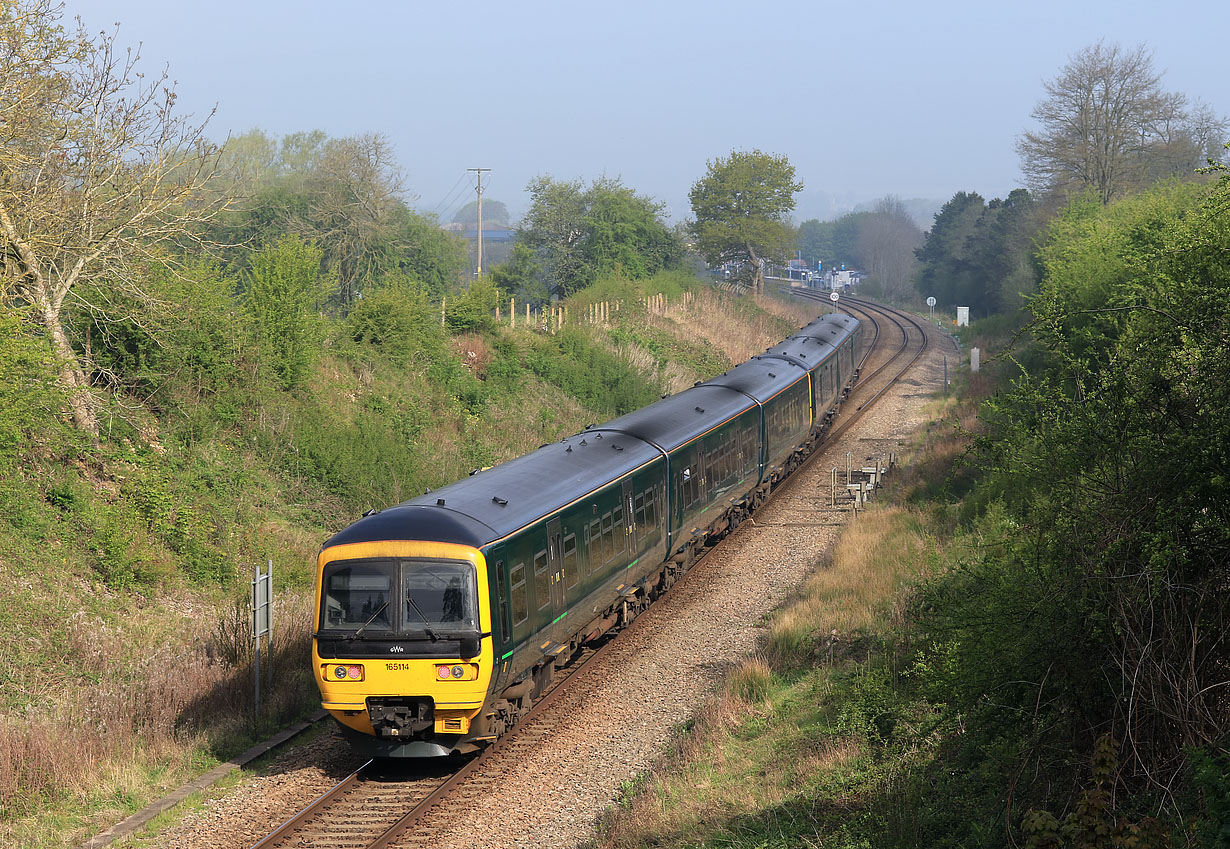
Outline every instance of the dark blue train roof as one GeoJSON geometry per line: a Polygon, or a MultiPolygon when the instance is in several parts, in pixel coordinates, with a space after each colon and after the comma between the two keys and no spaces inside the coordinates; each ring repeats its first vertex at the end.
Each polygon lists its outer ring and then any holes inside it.
{"type": "Polygon", "coordinates": [[[836,350],[836,346],[815,336],[793,336],[768,349],[760,358],[780,358],[788,360],[811,371],[815,370],[820,364],[836,350]]]}
{"type": "Polygon", "coordinates": [[[727,387],[750,396],[761,403],[766,402],[806,375],[806,369],[782,358],[759,355],[706,382],[701,386],[727,387]]]}
{"type": "Polygon", "coordinates": [[[411,539],[442,541],[481,547],[506,536],[638,468],[662,454],[642,441],[618,433],[586,431],[361,519],[329,539],[324,547],[359,542],[411,539]]]}
{"type": "Polygon", "coordinates": [[[859,329],[859,321],[851,316],[843,314],[825,314],[794,333],[791,338],[808,337],[815,338],[821,341],[836,345],[859,329]]]}
{"type": "Polygon", "coordinates": [[[594,428],[589,432],[604,431],[615,432],[637,437],[668,452],[673,451],[711,429],[716,425],[754,406],[753,400],[729,388],[703,383],[594,428]]]}

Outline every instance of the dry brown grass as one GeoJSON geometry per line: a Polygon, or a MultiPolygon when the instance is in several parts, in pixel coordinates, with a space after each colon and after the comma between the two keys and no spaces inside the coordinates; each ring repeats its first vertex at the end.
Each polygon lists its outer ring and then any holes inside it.
{"type": "Polygon", "coordinates": [[[700,336],[719,350],[733,363],[740,363],[779,342],[796,329],[812,320],[819,313],[807,303],[796,304],[767,296],[756,296],[752,299],[759,309],[754,318],[747,318],[748,309],[739,303],[739,296],[715,290],[706,289],[699,292],[690,304],[682,304],[668,311],[668,317],[680,322],[684,322],[700,336]]]}
{"type": "Polygon", "coordinates": [[[905,583],[919,577],[919,564],[925,561],[926,541],[921,518],[904,508],[889,506],[870,509],[844,530],[829,561],[822,562],[805,584],[799,597],[776,614],[770,627],[767,654],[775,668],[791,668],[823,659],[827,660],[853,638],[892,615],[891,604],[905,583]]]}
{"type": "MultiPolygon", "coordinates": [[[[180,620],[183,630],[177,633],[157,632],[139,623],[127,629],[79,616],[72,624],[64,650],[75,655],[81,675],[77,680],[61,680],[58,690],[45,692],[22,714],[0,716],[0,845],[27,845],[31,835],[40,835],[36,845],[67,845],[122,818],[128,811],[115,800],[145,801],[197,774],[202,754],[221,757],[242,745],[252,729],[253,685],[249,651],[237,666],[222,661],[213,645],[215,620],[225,616],[225,609],[198,610],[180,620]],[[84,827],[53,839],[43,832],[45,816],[84,820],[84,827]]],[[[271,679],[262,692],[264,724],[268,728],[309,706],[303,695],[312,692],[304,662],[310,630],[310,593],[280,593],[275,608],[275,637],[271,679]]]]}

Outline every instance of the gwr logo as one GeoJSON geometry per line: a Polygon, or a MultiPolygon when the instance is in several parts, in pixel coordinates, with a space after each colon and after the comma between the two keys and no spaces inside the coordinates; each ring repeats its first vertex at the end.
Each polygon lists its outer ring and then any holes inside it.
{"type": "Polygon", "coordinates": [[[395,645],[390,648],[390,652],[395,653],[400,653],[404,652],[404,648],[399,645],[395,645]]]}

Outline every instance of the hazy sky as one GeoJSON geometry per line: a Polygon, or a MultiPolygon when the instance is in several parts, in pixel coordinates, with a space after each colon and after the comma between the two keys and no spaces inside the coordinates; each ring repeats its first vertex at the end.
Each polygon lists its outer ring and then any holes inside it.
{"type": "Polygon", "coordinates": [[[147,73],[168,65],[184,110],[201,115],[218,106],[208,131],[215,140],[256,127],[274,135],[318,128],[335,137],[377,131],[392,140],[417,209],[447,218],[474,195],[469,167],[487,167],[485,198],[505,201],[515,217],[526,210],[525,184],[542,173],[561,179],[619,177],[630,187],[664,202],[675,219],[691,214],[686,195],[711,158],[750,148],[787,155],[806,185],[795,218],[820,217],[887,194],[945,200],[960,189],[1001,197],[1020,183],[1015,143],[1043,89],[1073,53],[1098,40],[1150,46],[1165,88],[1208,102],[1220,114],[1230,113],[1230,56],[1225,43],[1230,10],[1224,1],[1075,0],[886,2],[882,0],[697,2],[548,2],[541,0],[460,3],[377,0],[215,0],[201,5],[165,0],[67,0],[67,11],[96,31],[120,22],[120,43],[141,46],[147,73]]]}

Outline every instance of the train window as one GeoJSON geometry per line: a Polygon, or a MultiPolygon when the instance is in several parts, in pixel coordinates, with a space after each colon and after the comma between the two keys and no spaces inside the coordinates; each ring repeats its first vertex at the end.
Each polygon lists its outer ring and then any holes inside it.
{"type": "Polygon", "coordinates": [[[508,621],[509,611],[507,585],[504,568],[504,560],[499,560],[496,565],[498,609],[497,627],[500,633],[500,642],[506,642],[511,635],[511,628],[508,621]]]}
{"type": "Polygon", "coordinates": [[[602,542],[601,535],[601,519],[594,519],[590,524],[589,529],[588,546],[590,569],[591,573],[598,571],[604,562],[601,551],[602,542]]]}
{"type": "Polygon", "coordinates": [[[640,529],[642,538],[647,532],[647,521],[645,509],[646,493],[643,492],[636,495],[634,499],[634,519],[636,526],[640,529]]]}
{"type": "Polygon", "coordinates": [[[654,491],[652,487],[638,495],[636,500],[637,506],[636,519],[640,539],[643,540],[652,535],[656,530],[656,519],[654,505],[654,491]]]}
{"type": "Polygon", "coordinates": [[[392,618],[396,605],[391,605],[391,593],[396,567],[388,564],[343,564],[329,564],[325,576],[325,589],[322,606],[322,628],[355,630],[366,627],[368,631],[392,629],[392,618]]]}
{"type": "Polygon", "coordinates": [[[613,511],[613,532],[611,544],[612,552],[612,557],[618,556],[622,556],[626,549],[626,537],[622,505],[613,511]]]}
{"type": "Polygon", "coordinates": [[[529,611],[525,563],[519,563],[513,567],[510,574],[512,611],[514,625],[523,623],[528,619],[529,611]]]}
{"type": "Polygon", "coordinates": [[[579,569],[576,534],[572,533],[563,538],[563,566],[567,587],[572,588],[576,586],[579,578],[579,569]]]}
{"type": "Polygon", "coordinates": [[[615,553],[612,518],[612,513],[608,512],[602,516],[602,559],[604,563],[609,562],[613,557],[615,553]]]}
{"type": "Polygon", "coordinates": [[[544,550],[537,553],[534,560],[534,580],[537,609],[543,609],[550,605],[550,591],[549,576],[547,570],[548,561],[547,552],[544,550]]]}

